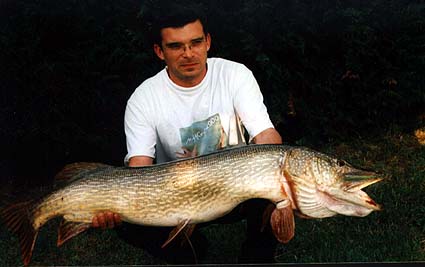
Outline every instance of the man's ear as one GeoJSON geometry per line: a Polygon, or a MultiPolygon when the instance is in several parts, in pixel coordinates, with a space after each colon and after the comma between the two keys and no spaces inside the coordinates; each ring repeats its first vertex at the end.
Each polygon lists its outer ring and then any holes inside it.
{"type": "Polygon", "coordinates": [[[211,37],[209,33],[207,33],[206,38],[207,46],[207,50],[208,52],[211,46],[211,37]]]}
{"type": "Polygon", "coordinates": [[[153,47],[155,54],[162,60],[164,60],[164,56],[163,51],[160,45],[156,44],[154,44],[153,47]]]}

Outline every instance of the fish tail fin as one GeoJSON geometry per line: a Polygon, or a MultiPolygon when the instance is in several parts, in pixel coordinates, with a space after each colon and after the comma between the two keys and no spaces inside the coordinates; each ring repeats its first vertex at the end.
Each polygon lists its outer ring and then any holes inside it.
{"type": "Polygon", "coordinates": [[[0,216],[2,217],[3,221],[7,228],[18,236],[24,265],[27,266],[30,262],[36,238],[37,238],[38,230],[33,227],[32,222],[33,219],[31,210],[34,204],[33,200],[24,202],[13,204],[4,208],[0,210],[0,216]]]}

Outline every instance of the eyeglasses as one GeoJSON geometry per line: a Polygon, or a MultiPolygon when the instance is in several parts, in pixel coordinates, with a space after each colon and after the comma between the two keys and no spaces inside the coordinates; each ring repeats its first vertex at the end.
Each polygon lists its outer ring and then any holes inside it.
{"type": "Polygon", "coordinates": [[[201,48],[205,40],[205,37],[201,37],[191,40],[188,44],[177,42],[167,43],[166,42],[165,47],[171,51],[178,53],[178,52],[182,53],[186,51],[186,49],[188,49],[192,51],[201,48]]]}

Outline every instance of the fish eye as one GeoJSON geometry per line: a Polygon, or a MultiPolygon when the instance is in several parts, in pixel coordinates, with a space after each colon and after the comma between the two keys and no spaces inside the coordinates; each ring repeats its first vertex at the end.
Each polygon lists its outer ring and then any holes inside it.
{"type": "Polygon", "coordinates": [[[337,162],[336,162],[339,167],[342,167],[346,165],[346,162],[342,160],[337,160],[337,162]]]}

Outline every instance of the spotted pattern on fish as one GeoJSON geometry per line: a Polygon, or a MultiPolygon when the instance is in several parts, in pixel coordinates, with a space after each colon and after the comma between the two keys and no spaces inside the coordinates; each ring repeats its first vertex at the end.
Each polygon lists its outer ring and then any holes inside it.
{"type": "Polygon", "coordinates": [[[294,227],[292,209],[296,209],[307,217],[322,218],[340,214],[351,216],[365,216],[371,212],[381,208],[369,196],[359,189],[381,180],[373,173],[363,172],[324,154],[305,148],[280,145],[251,145],[220,151],[207,155],[150,166],[134,168],[109,166],[104,164],[88,163],[77,163],[67,166],[58,174],[58,178],[70,178],[72,182],[54,191],[37,201],[8,207],[0,211],[8,227],[19,236],[25,266],[29,263],[38,229],[52,218],[61,216],[66,220],[60,225],[58,245],[90,227],[93,216],[103,211],[111,211],[120,215],[123,220],[131,223],[154,226],[184,226],[210,221],[225,215],[242,202],[254,198],[267,199],[274,203],[282,203],[271,214],[272,229],[280,242],[287,242],[293,237],[294,227]]]}

